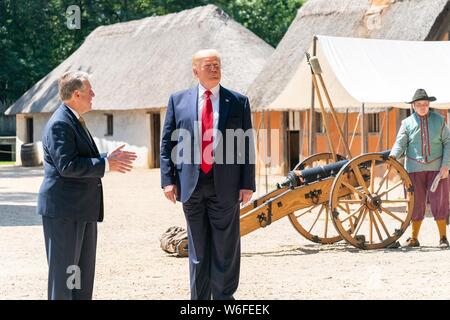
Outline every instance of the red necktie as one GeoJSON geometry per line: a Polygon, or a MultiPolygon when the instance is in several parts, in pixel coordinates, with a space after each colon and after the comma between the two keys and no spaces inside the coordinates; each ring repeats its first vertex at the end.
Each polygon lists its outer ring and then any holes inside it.
{"type": "Polygon", "coordinates": [[[202,112],[202,154],[201,169],[205,174],[209,172],[212,168],[213,159],[212,152],[212,147],[211,145],[210,150],[205,153],[206,148],[213,142],[213,137],[212,133],[213,125],[213,111],[211,99],[210,100],[211,91],[207,90],[205,93],[205,98],[203,107],[202,112]],[[205,138],[205,133],[209,130],[208,135],[206,140],[205,138]]]}

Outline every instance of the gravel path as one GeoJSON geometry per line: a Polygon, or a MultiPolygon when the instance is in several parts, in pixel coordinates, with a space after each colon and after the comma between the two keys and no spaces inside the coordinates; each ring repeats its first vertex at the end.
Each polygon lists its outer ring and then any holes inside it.
{"type": "MultiPolygon", "coordinates": [[[[420,240],[423,246],[418,249],[394,249],[363,251],[343,243],[325,246],[312,243],[300,236],[291,225],[288,219],[284,218],[265,229],[261,229],[242,238],[242,257],[240,286],[235,296],[241,299],[450,299],[450,251],[437,248],[437,228],[432,218],[426,218],[422,228],[420,240]]],[[[105,221],[99,225],[97,268],[94,299],[189,299],[187,259],[171,257],[160,250],[158,237],[169,227],[174,225],[185,226],[181,205],[168,202],[164,197],[159,186],[159,170],[138,169],[127,175],[112,173],[103,178],[105,197],[105,221]]],[[[43,177],[42,168],[26,168],[0,165],[0,299],[46,299],[47,269],[41,219],[35,213],[37,192],[43,177]]],[[[408,229],[401,242],[410,234],[408,229]]]]}

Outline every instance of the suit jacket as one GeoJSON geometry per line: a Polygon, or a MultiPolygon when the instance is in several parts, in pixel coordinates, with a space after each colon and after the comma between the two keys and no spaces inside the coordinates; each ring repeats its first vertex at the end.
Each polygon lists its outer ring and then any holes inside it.
{"type": "Polygon", "coordinates": [[[101,157],[95,144],[82,127],[79,121],[66,105],[61,105],[54,113],[46,125],[43,136],[44,164],[45,176],[39,191],[37,213],[41,215],[56,218],[69,218],[84,221],[103,221],[103,193],[101,179],[105,171],[105,159],[101,157]]]}
{"type": "MultiPolygon", "coordinates": [[[[202,121],[198,117],[198,86],[175,93],[169,99],[162,136],[160,157],[161,175],[161,186],[164,187],[171,184],[176,184],[178,189],[177,200],[185,202],[190,198],[197,184],[200,170],[200,155],[201,149],[199,144],[193,137],[198,129],[195,125],[194,121],[202,121]],[[172,150],[176,150],[176,159],[175,164],[172,158],[172,150]],[[185,133],[189,133],[190,137],[189,141],[184,140],[185,133]],[[174,137],[171,135],[175,131],[174,137]]],[[[230,203],[237,203],[240,189],[249,189],[255,191],[254,143],[252,133],[245,144],[245,148],[241,148],[235,143],[233,150],[233,161],[226,161],[230,156],[227,152],[227,140],[226,129],[241,129],[245,131],[252,128],[250,105],[247,97],[220,86],[219,116],[218,129],[222,135],[218,139],[214,157],[216,161],[213,166],[215,189],[217,195],[222,201],[230,203]],[[239,155],[246,161],[240,163],[236,162],[239,155]],[[218,161],[219,157],[224,161],[218,161]]]]}

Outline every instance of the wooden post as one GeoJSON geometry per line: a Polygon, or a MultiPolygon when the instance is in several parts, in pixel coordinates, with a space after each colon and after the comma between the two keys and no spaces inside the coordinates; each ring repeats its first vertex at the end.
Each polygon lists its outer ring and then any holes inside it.
{"type": "Polygon", "coordinates": [[[350,142],[349,146],[350,150],[353,144],[354,140],[354,139],[356,135],[357,128],[358,128],[361,116],[361,113],[358,113],[357,119],[355,125],[352,135],[351,141],[350,142]]]}
{"type": "Polygon", "coordinates": [[[289,118],[288,112],[281,112],[280,127],[282,128],[282,132],[281,134],[283,141],[278,145],[283,146],[287,146],[283,149],[284,151],[281,156],[280,154],[278,155],[282,157],[282,169],[283,175],[286,174],[286,176],[289,170],[288,165],[289,167],[289,156],[288,135],[288,116],[289,118]]]}
{"type": "Polygon", "coordinates": [[[381,149],[382,147],[382,141],[384,128],[386,120],[386,115],[385,118],[384,118],[380,128],[379,135],[377,143],[375,150],[375,152],[382,151],[381,149]]]}
{"type": "MultiPolygon", "coordinates": [[[[309,122],[310,123],[309,130],[308,152],[310,156],[316,152],[315,146],[316,144],[315,132],[316,134],[315,113],[315,87],[313,83],[312,82],[311,98],[311,104],[309,122]]],[[[316,53],[316,49],[317,37],[314,36],[313,41],[313,54],[315,57],[316,53]]],[[[313,74],[311,74],[312,79],[314,78],[313,74]]],[[[313,82],[314,80],[311,81],[313,82]]]]}
{"type": "Polygon", "coordinates": [[[327,115],[327,114],[324,107],[323,102],[318,85],[315,74],[312,74],[313,84],[317,92],[317,95],[322,116],[323,122],[325,128],[329,149],[333,156],[333,159],[337,160],[336,156],[332,142],[330,134],[331,134],[328,126],[327,115]]]}
{"type": "Polygon", "coordinates": [[[386,121],[386,137],[385,135],[386,141],[386,150],[390,149],[389,140],[389,108],[386,108],[385,114],[386,113],[385,117],[386,121]]]}
{"type": "Polygon", "coordinates": [[[271,167],[272,166],[271,149],[271,120],[270,122],[271,113],[272,112],[268,111],[268,124],[267,128],[268,142],[268,162],[267,167],[271,167]]]}
{"type": "Polygon", "coordinates": [[[299,162],[302,162],[303,158],[302,155],[304,130],[305,125],[302,125],[302,114],[305,119],[306,119],[306,114],[305,114],[300,111],[299,114],[299,162]]]}
{"type": "MultiPolygon", "coordinates": [[[[267,135],[267,131],[266,130],[264,135],[265,137],[265,142],[264,140],[265,145],[264,150],[264,157],[265,175],[265,186],[266,194],[268,191],[268,186],[267,167],[267,139],[268,139],[267,135]]],[[[265,123],[265,113],[263,110],[262,115],[263,130],[264,129],[266,128],[265,123]]]]}
{"type": "MultiPolygon", "coordinates": [[[[345,142],[348,146],[349,145],[348,142],[349,125],[349,119],[348,108],[346,108],[345,116],[344,127],[345,142]]],[[[350,151],[350,148],[349,149],[350,151]]]]}
{"type": "Polygon", "coordinates": [[[367,131],[366,129],[367,125],[365,120],[366,120],[365,112],[364,103],[362,103],[361,108],[361,153],[367,153],[367,131]]]}
{"type": "Polygon", "coordinates": [[[339,136],[342,138],[347,156],[348,158],[352,158],[352,156],[349,148],[347,144],[344,139],[344,134],[337,118],[333,104],[329,95],[321,74],[318,74],[318,77],[328,103],[330,110],[330,112],[334,121],[336,127],[338,131],[339,136]]]}

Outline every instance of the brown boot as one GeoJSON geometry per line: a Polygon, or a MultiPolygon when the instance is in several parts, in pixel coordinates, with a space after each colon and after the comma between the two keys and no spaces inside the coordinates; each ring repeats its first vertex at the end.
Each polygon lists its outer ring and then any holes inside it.
{"type": "Polygon", "coordinates": [[[406,247],[419,247],[420,245],[420,244],[418,240],[419,239],[412,238],[408,238],[405,244],[403,245],[406,247]]]}
{"type": "Polygon", "coordinates": [[[439,244],[439,247],[442,248],[447,248],[449,247],[449,243],[446,236],[442,236],[444,237],[441,237],[439,244]]]}

